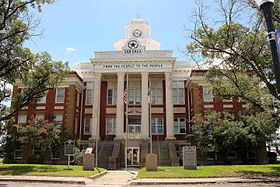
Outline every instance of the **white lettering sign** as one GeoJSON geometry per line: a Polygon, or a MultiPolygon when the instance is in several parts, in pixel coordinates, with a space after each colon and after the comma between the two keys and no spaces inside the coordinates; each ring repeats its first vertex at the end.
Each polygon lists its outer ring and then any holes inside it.
{"type": "Polygon", "coordinates": [[[127,138],[130,139],[139,139],[140,137],[140,135],[138,134],[127,134],[127,138]]]}
{"type": "Polygon", "coordinates": [[[161,68],[164,66],[161,64],[147,64],[149,65],[145,64],[129,64],[127,65],[103,65],[102,69],[103,68],[105,69],[109,69],[126,68],[126,69],[133,68],[131,69],[136,68],[161,68]]]}
{"type": "Polygon", "coordinates": [[[163,64],[148,64],[134,63],[118,64],[106,63],[106,64],[94,65],[94,71],[97,72],[143,72],[147,71],[152,72],[168,72],[172,71],[172,64],[167,63],[163,64]]]}

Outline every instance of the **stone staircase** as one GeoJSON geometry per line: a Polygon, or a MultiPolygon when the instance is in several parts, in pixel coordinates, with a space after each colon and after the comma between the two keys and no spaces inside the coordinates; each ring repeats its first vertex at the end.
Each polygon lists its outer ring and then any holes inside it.
{"type": "Polygon", "coordinates": [[[171,162],[169,154],[169,147],[168,142],[162,141],[153,141],[152,147],[153,149],[153,153],[157,154],[158,160],[158,166],[171,166],[171,162]]]}
{"type": "Polygon", "coordinates": [[[108,168],[109,158],[110,157],[111,157],[113,151],[114,143],[113,141],[99,141],[98,146],[98,167],[104,168],[106,169],[108,168]]]}

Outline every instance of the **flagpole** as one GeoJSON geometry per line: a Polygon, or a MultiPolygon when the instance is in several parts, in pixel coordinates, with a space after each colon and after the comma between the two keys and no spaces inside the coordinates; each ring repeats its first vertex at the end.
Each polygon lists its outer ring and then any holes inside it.
{"type": "Polygon", "coordinates": [[[149,124],[150,136],[150,154],[152,154],[152,121],[151,108],[152,102],[151,87],[151,82],[149,78],[149,115],[150,121],[149,119],[150,126],[149,124]]]}
{"type": "Polygon", "coordinates": [[[126,104],[125,102],[126,106],[125,116],[126,118],[125,117],[126,121],[126,126],[125,141],[125,170],[127,170],[127,148],[128,140],[127,142],[128,130],[128,73],[126,73],[126,104]]]}

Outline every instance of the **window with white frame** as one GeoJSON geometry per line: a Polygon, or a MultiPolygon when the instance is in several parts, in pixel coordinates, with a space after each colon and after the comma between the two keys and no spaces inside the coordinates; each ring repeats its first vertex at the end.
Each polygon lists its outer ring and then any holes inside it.
{"type": "Polygon", "coordinates": [[[42,151],[41,147],[35,146],[33,148],[32,154],[36,156],[38,158],[40,155],[42,151]]]}
{"type": "Polygon", "coordinates": [[[173,93],[173,103],[176,104],[185,104],[185,96],[184,81],[174,81],[173,83],[172,81],[173,93]]]}
{"type": "Polygon", "coordinates": [[[18,124],[26,124],[27,122],[27,114],[19,114],[18,117],[18,124]]]}
{"type": "Polygon", "coordinates": [[[223,102],[232,102],[233,100],[231,96],[227,96],[229,97],[223,97],[223,102]]]}
{"type": "Polygon", "coordinates": [[[138,133],[141,132],[141,118],[139,117],[140,118],[136,117],[130,117],[132,118],[128,118],[128,132],[134,133],[138,133]]]}
{"type": "Polygon", "coordinates": [[[115,81],[111,82],[108,82],[107,89],[107,104],[110,105],[116,105],[117,101],[117,85],[115,81]]]}
{"type": "Polygon", "coordinates": [[[213,98],[212,89],[211,91],[210,86],[203,86],[203,101],[206,102],[213,102],[213,98]]]}
{"type": "Polygon", "coordinates": [[[128,90],[128,96],[129,104],[141,104],[141,82],[139,81],[129,81],[128,90]]]}
{"type": "Polygon", "coordinates": [[[163,88],[162,81],[151,81],[151,86],[150,84],[151,88],[152,104],[163,104],[163,88]]]}
{"type": "Polygon", "coordinates": [[[63,122],[63,114],[54,114],[54,120],[56,129],[57,128],[62,128],[63,122]]]}
{"type": "Polygon", "coordinates": [[[153,118],[151,119],[152,127],[152,134],[163,134],[164,130],[163,132],[163,118],[153,118]]]}
{"type": "Polygon", "coordinates": [[[85,105],[92,105],[93,103],[93,82],[87,82],[86,85],[86,94],[85,105]]]}
{"type": "Polygon", "coordinates": [[[23,146],[17,146],[14,152],[14,158],[17,159],[22,159],[23,157],[23,146]]]}
{"type": "Polygon", "coordinates": [[[54,160],[59,160],[60,158],[60,151],[56,150],[53,150],[51,153],[51,159],[54,160]]]}
{"type": "Polygon", "coordinates": [[[36,114],[36,119],[42,121],[44,120],[45,115],[41,113],[37,113],[39,114],[36,114]]]}
{"type": "Polygon", "coordinates": [[[84,134],[86,135],[90,135],[92,130],[92,124],[91,126],[92,122],[92,119],[90,118],[85,118],[84,121],[84,134]]]}
{"type": "Polygon", "coordinates": [[[106,118],[106,134],[109,135],[115,135],[116,133],[116,118],[106,118]]]}
{"type": "Polygon", "coordinates": [[[216,152],[208,152],[207,155],[207,160],[217,160],[217,156],[216,152]]]}
{"type": "Polygon", "coordinates": [[[174,117],[174,133],[177,134],[182,134],[186,133],[186,120],[185,118],[177,117],[178,118],[174,117]]]}
{"type": "Polygon", "coordinates": [[[76,104],[77,107],[81,106],[80,105],[80,95],[79,91],[77,91],[76,104]]]}
{"type": "Polygon", "coordinates": [[[56,103],[64,103],[65,95],[65,88],[64,87],[62,88],[56,88],[56,101],[55,99],[56,103]]]}
{"type": "Polygon", "coordinates": [[[47,94],[48,93],[44,94],[44,96],[40,98],[37,99],[37,103],[40,104],[46,103],[46,98],[47,94]]]}

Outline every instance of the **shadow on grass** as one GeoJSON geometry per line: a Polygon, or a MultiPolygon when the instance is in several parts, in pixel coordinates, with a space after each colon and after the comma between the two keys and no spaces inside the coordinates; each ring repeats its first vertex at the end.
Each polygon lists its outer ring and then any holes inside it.
{"type": "Polygon", "coordinates": [[[278,167],[270,167],[270,168],[272,171],[267,172],[263,171],[250,171],[244,170],[236,172],[242,175],[242,176],[249,177],[254,177],[258,176],[267,177],[280,177],[280,166],[278,167]]]}
{"type": "Polygon", "coordinates": [[[0,167],[0,175],[22,175],[31,172],[54,172],[59,170],[61,169],[45,166],[41,167],[35,166],[8,166],[6,167],[0,167]]]}

